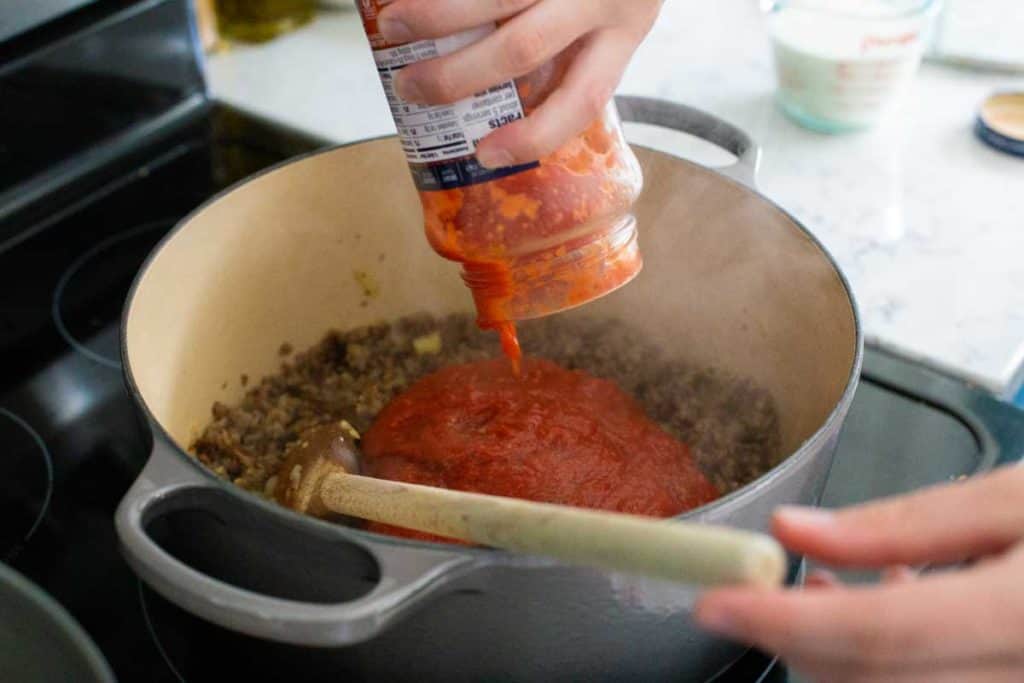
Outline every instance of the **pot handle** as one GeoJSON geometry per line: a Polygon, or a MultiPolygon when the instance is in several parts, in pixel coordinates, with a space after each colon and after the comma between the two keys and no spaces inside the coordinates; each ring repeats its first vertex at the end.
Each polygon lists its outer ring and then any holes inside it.
{"type": "Polygon", "coordinates": [[[122,550],[137,574],[159,593],[197,615],[216,624],[260,638],[306,646],[342,646],[356,644],[377,635],[421,601],[475,565],[471,557],[441,549],[404,548],[399,545],[382,549],[347,536],[343,542],[355,545],[372,555],[380,570],[380,581],[370,593],[349,602],[328,604],[279,598],[243,589],[207,575],[171,555],[153,540],[145,528],[152,519],[172,510],[193,509],[217,513],[200,493],[220,490],[195,468],[157,439],[149,461],[118,507],[115,519],[122,550]]]}
{"type": "Polygon", "coordinates": [[[621,119],[625,121],[648,124],[690,134],[709,142],[733,154],[738,159],[731,166],[713,169],[753,189],[756,185],[756,178],[761,158],[761,149],[745,131],[709,113],[675,102],[639,96],[619,95],[615,100],[621,119]]]}

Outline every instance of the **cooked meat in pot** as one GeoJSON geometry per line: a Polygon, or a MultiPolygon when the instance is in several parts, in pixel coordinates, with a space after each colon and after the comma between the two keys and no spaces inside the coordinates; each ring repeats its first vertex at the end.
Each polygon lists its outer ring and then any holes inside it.
{"type": "MultiPolygon", "coordinates": [[[[327,334],[319,344],[284,361],[280,371],[254,384],[237,405],[214,404],[211,421],[191,447],[192,453],[216,474],[244,488],[267,495],[273,490],[273,479],[288,448],[307,428],[333,421],[345,421],[355,438],[365,432],[385,405],[419,379],[446,366],[495,357],[500,353],[494,336],[480,331],[470,315],[456,314],[440,318],[422,314],[387,323],[327,334]]],[[[519,338],[530,356],[548,359],[566,369],[578,369],[612,382],[635,399],[644,412],[674,438],[688,445],[700,469],[721,493],[728,493],[767,471],[781,459],[778,419],[770,394],[749,382],[712,369],[692,367],[672,358],[624,324],[614,320],[557,316],[522,324],[519,338]]],[[[285,339],[281,353],[291,351],[285,339]]]]}

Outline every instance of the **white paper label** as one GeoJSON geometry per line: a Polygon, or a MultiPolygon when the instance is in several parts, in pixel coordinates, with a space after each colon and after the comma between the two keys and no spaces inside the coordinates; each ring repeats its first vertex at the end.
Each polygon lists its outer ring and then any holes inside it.
{"type": "Polygon", "coordinates": [[[441,39],[420,41],[396,47],[373,50],[376,64],[408,162],[416,164],[425,164],[459,158],[474,154],[478,141],[493,130],[523,117],[523,108],[514,83],[510,81],[495,86],[450,105],[424,106],[406,102],[395,93],[393,81],[395,74],[407,65],[448,54],[477,41],[496,30],[490,25],[441,39]]]}

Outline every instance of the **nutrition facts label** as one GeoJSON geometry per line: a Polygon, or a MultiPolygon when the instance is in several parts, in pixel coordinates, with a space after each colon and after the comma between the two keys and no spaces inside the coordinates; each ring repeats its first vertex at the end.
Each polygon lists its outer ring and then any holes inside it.
{"type": "Polygon", "coordinates": [[[480,139],[493,130],[523,117],[523,108],[514,84],[510,81],[490,88],[451,105],[423,106],[405,102],[394,91],[394,77],[401,69],[410,64],[451,53],[482,38],[493,31],[494,27],[483,27],[443,39],[420,41],[396,47],[374,50],[374,56],[378,71],[409,163],[420,164],[449,160],[473,154],[480,139]]]}

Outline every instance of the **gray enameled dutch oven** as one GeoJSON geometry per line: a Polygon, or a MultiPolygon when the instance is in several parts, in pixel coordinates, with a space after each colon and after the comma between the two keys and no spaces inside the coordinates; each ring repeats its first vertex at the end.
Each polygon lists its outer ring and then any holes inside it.
{"type": "MultiPolygon", "coordinates": [[[[260,638],[331,649],[341,671],[360,671],[373,680],[706,680],[742,654],[742,646],[709,637],[691,623],[695,589],[493,551],[404,541],[299,516],[218,479],[187,455],[186,448],[209,418],[212,403],[240,399],[239,374],[259,377],[276,371],[283,340],[301,349],[315,343],[331,328],[363,325],[425,310],[437,314],[472,308],[456,266],[437,257],[420,237],[421,214],[397,139],[384,137],[317,153],[268,170],[212,200],[183,221],[154,252],[133,285],[123,323],[123,358],[128,384],[154,431],[154,454],[117,511],[117,527],[128,559],[143,579],[170,600],[208,621],[260,638]],[[363,308],[351,274],[367,270],[379,284],[380,295],[363,308]]],[[[785,460],[769,473],[687,517],[766,532],[770,511],[779,504],[818,502],[859,376],[863,340],[849,287],[831,258],[803,225],[752,189],[759,151],[743,132],[698,110],[631,96],[618,101],[621,117],[696,134],[736,155],[735,165],[717,172],[652,149],[636,148],[645,174],[645,190],[637,208],[645,269],[634,283],[584,308],[587,313],[621,318],[690,363],[724,369],[770,390],[779,415],[785,460]]]]}

